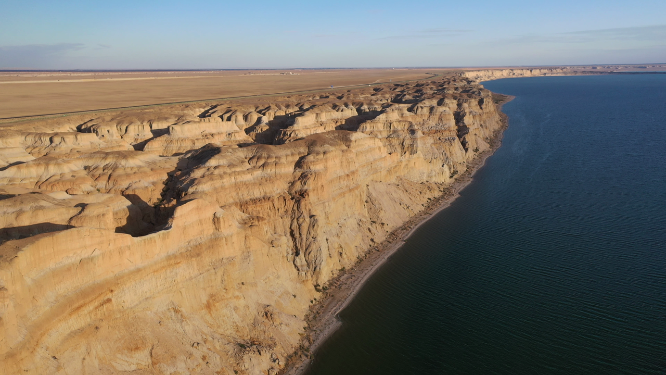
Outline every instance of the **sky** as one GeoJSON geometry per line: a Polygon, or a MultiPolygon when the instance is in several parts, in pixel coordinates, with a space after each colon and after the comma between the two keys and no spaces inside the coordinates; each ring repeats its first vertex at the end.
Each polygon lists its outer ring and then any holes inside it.
{"type": "Polygon", "coordinates": [[[205,0],[171,1],[114,0],[106,1],[68,1],[0,0],[0,69],[227,69],[397,67],[513,66],[666,63],[666,0],[549,1],[487,0],[465,1],[349,1],[345,0],[331,1],[215,1],[205,0]]]}

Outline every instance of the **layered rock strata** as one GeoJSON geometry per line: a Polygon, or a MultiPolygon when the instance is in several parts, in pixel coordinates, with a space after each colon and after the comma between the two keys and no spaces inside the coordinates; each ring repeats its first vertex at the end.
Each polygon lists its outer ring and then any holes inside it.
{"type": "Polygon", "coordinates": [[[276,374],[300,343],[308,310],[321,294],[317,291],[342,270],[353,266],[363,254],[435,199],[483,151],[502,126],[493,95],[467,77],[450,77],[434,81],[376,86],[348,91],[234,102],[204,103],[14,124],[0,128],[0,337],[0,373],[51,374],[185,374],[276,374]]]}

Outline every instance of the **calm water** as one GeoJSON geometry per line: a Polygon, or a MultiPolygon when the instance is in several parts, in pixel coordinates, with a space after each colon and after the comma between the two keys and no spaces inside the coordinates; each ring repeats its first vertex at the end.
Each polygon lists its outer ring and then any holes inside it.
{"type": "Polygon", "coordinates": [[[666,75],[633,75],[623,76],[553,77],[500,80],[484,84],[488,89],[518,97],[503,108],[511,120],[502,146],[453,205],[419,229],[401,250],[370,279],[356,299],[340,314],[344,325],[319,351],[308,374],[666,374],[666,75]]]}

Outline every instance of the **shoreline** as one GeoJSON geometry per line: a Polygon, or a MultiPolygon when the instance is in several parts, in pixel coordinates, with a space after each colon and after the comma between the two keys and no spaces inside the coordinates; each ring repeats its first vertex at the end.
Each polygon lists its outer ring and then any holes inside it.
{"type": "Polygon", "coordinates": [[[365,256],[349,270],[342,272],[328,282],[320,297],[311,307],[306,319],[308,325],[299,348],[288,357],[286,365],[278,374],[285,375],[302,375],[307,369],[318,349],[342,324],[338,317],[339,313],[348,306],[364,285],[367,280],[397,251],[416,230],[443,210],[450,206],[459,196],[460,192],[473,181],[474,174],[485,165],[486,160],[501,146],[504,132],[508,127],[508,116],[502,112],[503,105],[513,100],[514,96],[492,93],[502,98],[496,102],[502,125],[491,141],[489,149],[479,155],[468,166],[467,170],[463,173],[449,186],[444,189],[442,195],[435,199],[418,214],[408,220],[402,225],[390,233],[384,241],[376,246],[367,250],[365,256]]]}

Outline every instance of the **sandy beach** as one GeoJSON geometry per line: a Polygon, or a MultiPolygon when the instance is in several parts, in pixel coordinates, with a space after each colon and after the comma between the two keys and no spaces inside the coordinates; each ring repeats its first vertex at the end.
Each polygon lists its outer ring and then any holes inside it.
{"type": "MultiPolygon", "coordinates": [[[[472,182],[474,174],[484,165],[486,160],[500,147],[504,131],[508,126],[508,117],[502,113],[503,126],[493,139],[489,150],[479,155],[470,165],[466,171],[444,190],[442,195],[430,203],[426,208],[388,235],[387,239],[366,253],[365,257],[356,264],[353,269],[347,270],[329,282],[322,291],[322,297],[313,305],[307,318],[308,326],[300,348],[291,358],[281,373],[283,375],[299,375],[304,374],[317,350],[326,340],[333,333],[343,324],[337,316],[354,299],[365,283],[405,242],[419,227],[450,205],[459,195],[460,191],[472,182]]],[[[503,105],[515,98],[511,96],[494,94],[500,111],[503,105]]]]}

